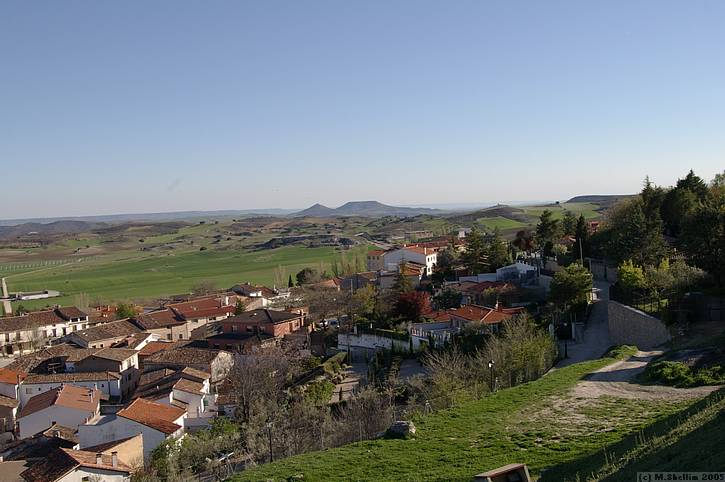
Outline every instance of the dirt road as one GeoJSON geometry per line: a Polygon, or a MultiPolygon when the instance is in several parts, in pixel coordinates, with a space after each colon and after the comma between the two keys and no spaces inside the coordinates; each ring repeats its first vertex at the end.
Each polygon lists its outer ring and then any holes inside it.
{"type": "Polygon", "coordinates": [[[659,399],[678,400],[703,397],[720,388],[719,386],[707,386],[684,389],[664,386],[639,384],[634,381],[636,376],[643,372],[647,364],[662,353],[661,351],[651,351],[647,352],[639,351],[633,356],[626,360],[616,362],[592,373],[585,380],[578,383],[573,390],[572,395],[577,398],[597,398],[603,396],[610,396],[622,398],[655,400],[659,399]]]}

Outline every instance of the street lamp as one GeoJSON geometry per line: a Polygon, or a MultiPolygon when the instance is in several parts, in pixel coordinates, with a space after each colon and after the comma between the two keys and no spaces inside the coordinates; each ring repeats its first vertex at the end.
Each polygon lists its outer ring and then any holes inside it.
{"type": "Polygon", "coordinates": [[[565,351],[564,358],[568,358],[568,333],[567,335],[566,330],[568,327],[568,322],[564,322],[563,327],[564,325],[565,331],[564,335],[565,335],[564,341],[565,351]]]}
{"type": "Polygon", "coordinates": [[[268,419],[266,423],[266,427],[268,431],[269,443],[269,455],[270,463],[274,462],[273,461],[273,456],[272,435],[272,421],[268,419]]]}
{"type": "Polygon", "coordinates": [[[494,383],[494,362],[495,361],[491,360],[488,363],[488,367],[490,371],[490,388],[491,392],[494,392],[495,388],[494,383]]]}

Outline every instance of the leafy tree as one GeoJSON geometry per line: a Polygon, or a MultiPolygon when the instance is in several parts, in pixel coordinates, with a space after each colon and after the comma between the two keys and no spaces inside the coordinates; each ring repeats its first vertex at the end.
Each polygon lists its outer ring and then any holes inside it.
{"type": "Polygon", "coordinates": [[[350,297],[350,314],[356,314],[368,317],[372,316],[375,310],[376,303],[378,294],[376,288],[372,285],[365,285],[354,292],[350,297]]]}
{"type": "Polygon", "coordinates": [[[561,223],[562,227],[563,234],[566,236],[570,236],[575,234],[576,230],[577,223],[577,219],[574,214],[569,210],[565,210],[561,223]]]}
{"type": "Polygon", "coordinates": [[[138,312],[135,306],[131,303],[119,303],[116,307],[116,317],[119,319],[123,319],[132,318],[136,316],[138,312]]]}
{"type": "Polygon", "coordinates": [[[542,251],[544,258],[548,257],[551,254],[554,242],[560,237],[561,231],[561,227],[558,220],[554,219],[552,211],[547,209],[542,212],[536,228],[536,242],[542,247],[542,251]]]}
{"type": "Polygon", "coordinates": [[[710,198],[689,217],[685,223],[681,241],[683,249],[687,254],[690,261],[696,266],[710,273],[715,279],[719,286],[725,285],[725,201],[721,198],[710,198]]]}
{"type": "Polygon", "coordinates": [[[591,293],[593,285],[593,278],[591,273],[579,263],[573,263],[563,270],[556,273],[553,278],[550,287],[550,292],[549,297],[552,302],[559,306],[565,307],[587,302],[589,293],[591,293]]]}
{"type": "Polygon", "coordinates": [[[490,271],[494,271],[499,268],[507,265],[511,263],[510,251],[508,248],[508,243],[500,238],[500,231],[497,227],[492,235],[487,240],[488,263],[488,268],[490,271]]]}
{"type": "Polygon", "coordinates": [[[618,282],[622,288],[628,292],[635,292],[643,290],[647,284],[643,268],[634,264],[631,260],[625,260],[618,268],[618,274],[617,276],[618,282]]]}
{"type": "Polygon", "coordinates": [[[430,300],[427,293],[420,291],[412,291],[408,292],[404,292],[400,294],[396,303],[395,311],[398,316],[406,320],[413,321],[419,321],[424,313],[430,312],[430,300]]]}
{"type": "Polygon", "coordinates": [[[688,217],[692,215],[699,205],[707,198],[709,191],[706,183],[691,170],[684,178],[679,179],[675,187],[668,192],[663,199],[661,211],[665,226],[667,232],[673,236],[680,236],[683,227],[683,224],[688,217]]]}
{"type": "Polygon", "coordinates": [[[399,295],[400,294],[410,292],[414,290],[413,284],[410,279],[406,274],[407,263],[404,261],[400,263],[398,271],[393,287],[393,292],[399,295]]]}
{"type": "Polygon", "coordinates": [[[461,258],[462,258],[463,263],[470,274],[476,274],[484,272],[488,264],[486,248],[486,243],[484,237],[475,226],[474,226],[466,237],[466,248],[461,258]]]}
{"type": "Polygon", "coordinates": [[[239,315],[243,314],[246,310],[246,306],[242,300],[241,299],[237,299],[235,306],[234,315],[239,315]]]}
{"type": "Polygon", "coordinates": [[[434,301],[438,309],[443,309],[456,308],[460,307],[461,301],[461,293],[455,290],[449,288],[445,288],[438,295],[434,297],[434,301]]]}
{"type": "Polygon", "coordinates": [[[512,243],[518,250],[523,251],[530,253],[535,247],[535,238],[529,231],[525,230],[521,230],[516,233],[515,238],[512,243]]]}
{"type": "Polygon", "coordinates": [[[667,250],[662,233],[661,222],[658,217],[648,220],[645,215],[641,196],[620,203],[609,212],[606,226],[607,238],[606,254],[619,264],[628,259],[639,265],[646,265],[657,264],[665,257],[667,250]]]}
{"type": "Polygon", "coordinates": [[[458,253],[452,246],[448,246],[437,254],[437,260],[432,277],[433,281],[438,284],[455,279],[455,266],[458,260],[458,253]]]}
{"type": "Polygon", "coordinates": [[[321,281],[321,276],[319,271],[313,268],[305,267],[296,274],[297,285],[300,286],[307,284],[315,283],[321,281]]]}
{"type": "Polygon", "coordinates": [[[588,226],[583,214],[580,214],[575,227],[575,241],[571,248],[573,258],[581,258],[590,256],[590,236],[588,226]]]}

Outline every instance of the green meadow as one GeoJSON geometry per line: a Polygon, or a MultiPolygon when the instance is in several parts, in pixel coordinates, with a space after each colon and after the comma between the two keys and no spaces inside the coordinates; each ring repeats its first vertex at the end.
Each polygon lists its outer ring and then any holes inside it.
{"type": "MultiPolygon", "coordinates": [[[[147,300],[173,294],[189,293],[190,288],[201,281],[212,281],[221,289],[243,282],[274,284],[276,268],[282,266],[285,287],[289,275],[293,276],[305,266],[328,269],[331,261],[341,256],[341,252],[331,247],[310,248],[295,246],[267,250],[253,251],[234,249],[157,253],[141,255],[137,252],[121,253],[106,257],[100,256],[91,260],[41,268],[23,273],[9,272],[8,282],[13,291],[28,291],[46,289],[57,290],[63,292],[64,297],[21,303],[28,308],[44,306],[48,304],[74,304],[79,293],[87,293],[91,301],[102,301],[147,300]]],[[[344,252],[346,256],[364,255],[367,246],[360,246],[344,252]]]]}

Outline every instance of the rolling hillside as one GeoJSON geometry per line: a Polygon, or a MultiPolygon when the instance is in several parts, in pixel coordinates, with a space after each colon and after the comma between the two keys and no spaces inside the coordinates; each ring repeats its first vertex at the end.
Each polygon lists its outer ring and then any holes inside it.
{"type": "Polygon", "coordinates": [[[339,216],[378,217],[390,216],[407,217],[415,216],[423,214],[443,214],[445,211],[428,208],[416,208],[393,206],[388,205],[375,201],[351,201],[337,208],[330,208],[319,203],[299,212],[292,214],[292,216],[335,217],[339,216]]]}

